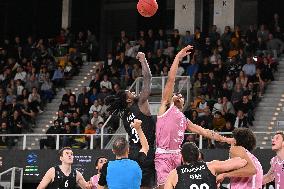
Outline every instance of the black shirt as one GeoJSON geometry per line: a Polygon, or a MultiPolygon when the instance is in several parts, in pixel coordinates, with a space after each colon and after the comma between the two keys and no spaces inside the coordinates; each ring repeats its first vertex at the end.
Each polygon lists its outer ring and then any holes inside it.
{"type": "Polygon", "coordinates": [[[176,187],[175,185],[175,189],[195,188],[206,189],[217,189],[216,182],[216,176],[214,176],[208,168],[206,163],[204,162],[199,161],[194,163],[189,164],[180,166],[176,168],[178,176],[178,181],[176,187]]]}
{"type": "Polygon", "coordinates": [[[153,118],[151,117],[153,116],[148,116],[142,113],[139,108],[138,103],[134,103],[124,115],[122,118],[124,126],[124,127],[130,138],[129,142],[131,146],[137,146],[140,151],[141,146],[140,139],[139,139],[137,131],[129,124],[135,120],[133,119],[138,119],[142,121],[142,123],[141,127],[144,133],[150,147],[152,146],[153,147],[154,146],[155,136],[155,123],[153,118]]]}
{"type": "Polygon", "coordinates": [[[71,171],[69,175],[67,176],[63,173],[59,167],[60,166],[56,166],[55,169],[55,174],[54,181],[48,185],[47,189],[75,189],[77,184],[76,183],[76,176],[77,174],[75,169],[71,168],[71,171]]]}

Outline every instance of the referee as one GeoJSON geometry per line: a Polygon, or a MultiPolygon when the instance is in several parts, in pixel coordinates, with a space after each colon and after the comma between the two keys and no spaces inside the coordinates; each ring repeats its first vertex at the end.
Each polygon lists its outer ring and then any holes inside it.
{"type": "Polygon", "coordinates": [[[121,137],[116,139],[113,145],[112,151],[116,156],[116,160],[107,162],[103,167],[101,171],[101,175],[98,184],[98,189],[104,189],[105,186],[108,186],[108,189],[140,189],[142,176],[142,171],[140,167],[144,162],[148,152],[149,146],[146,138],[141,128],[142,121],[135,119],[132,125],[137,131],[139,137],[141,142],[142,147],[135,161],[128,159],[129,150],[129,146],[128,142],[125,138],[121,137]]]}

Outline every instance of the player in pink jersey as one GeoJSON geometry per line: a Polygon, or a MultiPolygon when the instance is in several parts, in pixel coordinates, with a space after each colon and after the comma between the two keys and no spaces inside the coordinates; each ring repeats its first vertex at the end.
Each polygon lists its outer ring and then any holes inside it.
{"type": "Polygon", "coordinates": [[[272,141],[272,150],[276,152],[277,155],[270,160],[271,167],[266,175],[264,175],[263,182],[263,184],[265,184],[275,180],[275,189],[284,189],[284,133],[282,132],[277,132],[273,138],[272,141]]]}
{"type": "Polygon", "coordinates": [[[93,189],[97,189],[98,182],[101,174],[101,170],[104,164],[108,161],[107,158],[106,158],[104,156],[97,158],[97,159],[95,163],[96,168],[98,173],[92,177],[91,176],[90,182],[91,182],[93,187],[91,188],[93,189]]]}
{"type": "Polygon", "coordinates": [[[156,130],[156,144],[155,163],[155,167],[157,174],[157,183],[159,188],[163,188],[170,171],[174,169],[181,164],[181,155],[180,151],[182,142],[183,142],[185,130],[190,130],[190,131],[204,136],[208,138],[223,142],[231,143],[232,140],[224,137],[210,130],[205,129],[193,123],[185,117],[182,111],[184,104],[184,97],[180,94],[173,94],[175,79],[179,63],[185,56],[189,55],[193,47],[189,45],[181,50],[176,56],[168,74],[168,78],[163,94],[162,98],[161,103],[157,117],[156,130]]]}
{"type": "Polygon", "coordinates": [[[238,128],[233,131],[233,136],[235,140],[235,145],[231,146],[230,151],[230,157],[232,158],[239,157],[246,160],[248,164],[244,167],[227,173],[219,174],[216,181],[221,182],[225,177],[230,178],[231,182],[230,183],[230,189],[262,189],[263,170],[261,165],[258,159],[250,152],[255,148],[256,140],[255,136],[251,130],[247,128],[238,128]]]}

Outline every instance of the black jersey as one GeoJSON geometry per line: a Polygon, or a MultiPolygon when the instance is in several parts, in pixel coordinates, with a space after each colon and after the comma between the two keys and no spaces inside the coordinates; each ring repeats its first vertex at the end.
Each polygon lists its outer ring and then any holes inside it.
{"type": "Polygon", "coordinates": [[[129,141],[131,146],[138,146],[140,149],[141,145],[140,140],[137,132],[135,128],[133,128],[130,124],[135,120],[133,119],[138,119],[142,121],[142,123],[141,127],[144,133],[150,147],[152,147],[154,146],[155,136],[155,122],[152,116],[148,116],[142,113],[139,108],[138,103],[134,103],[126,112],[122,118],[123,120],[124,127],[130,138],[130,140],[129,141]]]}
{"type": "Polygon", "coordinates": [[[217,189],[216,182],[216,176],[214,176],[208,168],[206,163],[200,161],[198,162],[186,165],[183,165],[176,168],[178,176],[178,181],[176,186],[175,189],[183,189],[187,188],[192,189],[217,189]]]}
{"type": "Polygon", "coordinates": [[[60,166],[55,166],[55,175],[54,180],[53,182],[49,184],[48,189],[75,189],[77,184],[76,183],[76,176],[77,174],[75,169],[71,168],[71,172],[70,172],[69,176],[64,175],[64,174],[59,167],[60,166]]]}

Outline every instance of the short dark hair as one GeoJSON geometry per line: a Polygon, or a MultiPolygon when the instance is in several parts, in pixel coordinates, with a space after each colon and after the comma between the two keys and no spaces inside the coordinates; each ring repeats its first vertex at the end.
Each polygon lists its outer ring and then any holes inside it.
{"type": "Polygon", "coordinates": [[[250,129],[246,128],[236,128],[233,132],[233,137],[236,141],[236,145],[238,146],[242,146],[243,147],[249,151],[255,150],[254,149],[256,145],[256,138],[254,134],[250,129]]]}
{"type": "Polygon", "coordinates": [[[97,158],[95,162],[95,166],[98,166],[99,161],[101,158],[105,158],[108,159],[104,156],[101,156],[97,158]]]}
{"type": "Polygon", "coordinates": [[[65,150],[71,150],[72,152],[72,148],[70,147],[63,147],[58,153],[60,157],[62,157],[65,150]]]}
{"type": "Polygon", "coordinates": [[[184,162],[189,163],[196,162],[198,161],[200,152],[198,148],[195,143],[191,142],[187,142],[183,144],[181,151],[182,157],[184,162]]]}
{"type": "Polygon", "coordinates": [[[116,156],[121,156],[125,154],[128,149],[129,145],[127,140],[123,137],[119,137],[114,141],[113,146],[113,151],[116,156]]]}
{"type": "Polygon", "coordinates": [[[275,135],[281,135],[283,140],[284,140],[284,133],[281,131],[277,131],[275,135]]]}

